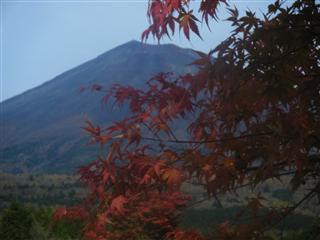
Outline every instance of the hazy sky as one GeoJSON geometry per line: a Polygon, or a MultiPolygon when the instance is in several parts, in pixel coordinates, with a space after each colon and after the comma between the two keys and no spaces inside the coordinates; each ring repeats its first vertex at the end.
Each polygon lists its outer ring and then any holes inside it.
{"type": "MultiPolygon", "coordinates": [[[[108,50],[133,39],[140,40],[141,33],[148,25],[146,14],[147,0],[116,0],[112,1],[106,0],[90,0],[86,1],[66,0],[0,0],[1,4],[1,87],[0,102],[25,91],[53,78],[57,75],[99,55],[108,50]]],[[[177,34],[171,42],[180,46],[205,51],[210,50],[228,35],[231,30],[230,26],[224,21],[220,21],[211,25],[212,32],[209,32],[205,26],[202,27],[204,42],[193,35],[191,42],[186,41],[182,35],[177,34]]],[[[249,8],[257,12],[264,11],[272,1],[260,0],[240,0],[230,2],[242,10],[249,8]]],[[[222,6],[219,11],[219,18],[223,19],[227,18],[225,7],[222,6]]],[[[147,43],[154,43],[151,38],[147,43]]]]}

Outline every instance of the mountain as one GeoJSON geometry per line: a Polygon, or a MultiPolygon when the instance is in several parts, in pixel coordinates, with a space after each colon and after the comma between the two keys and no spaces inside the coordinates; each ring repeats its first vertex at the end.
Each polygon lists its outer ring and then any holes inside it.
{"type": "Polygon", "coordinates": [[[80,86],[89,86],[93,84],[99,84],[107,87],[115,83],[140,87],[155,74],[162,71],[167,72],[173,71],[179,73],[191,71],[191,67],[186,65],[193,61],[196,57],[192,50],[180,48],[174,45],[144,45],[136,41],[131,41],[102,54],[95,58],[58,76],[47,82],[1,103],[0,142],[0,171],[15,173],[27,172],[38,173],[59,173],[74,172],[77,166],[83,165],[95,158],[99,150],[93,146],[85,147],[88,137],[81,128],[85,120],[89,119],[95,123],[107,124],[125,115],[128,111],[109,108],[101,104],[102,94],[87,91],[80,93],[80,86]]]}

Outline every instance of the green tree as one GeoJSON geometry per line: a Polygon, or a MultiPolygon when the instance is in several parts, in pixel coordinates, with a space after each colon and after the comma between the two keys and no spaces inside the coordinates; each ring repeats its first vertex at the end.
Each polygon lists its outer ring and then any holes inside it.
{"type": "Polygon", "coordinates": [[[5,240],[25,240],[32,239],[31,230],[32,232],[33,223],[33,219],[30,210],[23,206],[17,203],[12,203],[10,207],[4,210],[3,214],[2,215],[0,226],[0,239],[5,240]]]}

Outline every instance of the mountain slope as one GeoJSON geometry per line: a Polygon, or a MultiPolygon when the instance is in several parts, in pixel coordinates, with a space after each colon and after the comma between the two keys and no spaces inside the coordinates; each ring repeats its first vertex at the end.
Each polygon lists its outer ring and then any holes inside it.
{"type": "Polygon", "coordinates": [[[107,87],[115,83],[142,87],[145,81],[160,71],[169,72],[167,71],[183,72],[192,70],[187,65],[195,59],[195,55],[192,50],[179,48],[173,45],[144,45],[136,41],[132,41],[113,49],[79,66],[72,69],[37,87],[1,103],[0,142],[0,171],[9,172],[73,172],[76,167],[93,159],[98,151],[93,147],[83,147],[88,137],[81,129],[85,120],[89,118],[92,122],[105,123],[118,119],[125,114],[125,110],[119,111],[108,109],[101,105],[101,95],[87,91],[80,94],[79,89],[80,85],[88,86],[96,83],[107,87]]]}

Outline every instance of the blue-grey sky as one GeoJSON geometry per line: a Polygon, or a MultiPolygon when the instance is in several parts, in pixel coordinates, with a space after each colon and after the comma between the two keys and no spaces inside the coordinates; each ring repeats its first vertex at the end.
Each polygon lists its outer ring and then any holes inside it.
{"type": "MultiPolygon", "coordinates": [[[[75,0],[1,0],[1,85],[0,102],[25,91],[53,78],[57,75],[95,57],[100,54],[117,46],[133,39],[140,40],[141,33],[148,25],[146,14],[147,6],[147,0],[83,0],[79,1],[75,0]]],[[[228,23],[224,21],[211,23],[211,33],[204,24],[201,29],[204,41],[192,35],[191,42],[187,41],[182,34],[177,33],[172,41],[167,41],[183,47],[192,48],[207,52],[227,36],[231,29],[228,23]]],[[[260,0],[240,0],[229,2],[243,11],[248,8],[258,12],[265,11],[272,1],[260,0]]],[[[219,16],[221,20],[227,17],[226,10],[223,5],[219,10],[219,16]]],[[[156,43],[150,39],[147,43],[156,43]]]]}

